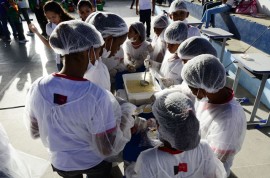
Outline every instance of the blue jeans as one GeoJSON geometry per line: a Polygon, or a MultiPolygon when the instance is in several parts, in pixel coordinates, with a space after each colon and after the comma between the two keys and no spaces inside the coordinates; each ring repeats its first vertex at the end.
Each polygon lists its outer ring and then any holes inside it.
{"type": "Polygon", "coordinates": [[[201,21],[201,22],[205,23],[204,22],[206,23],[205,28],[208,28],[211,20],[211,15],[214,15],[220,13],[228,12],[230,11],[232,7],[231,6],[226,4],[222,4],[222,5],[217,6],[206,10],[201,21]]]}

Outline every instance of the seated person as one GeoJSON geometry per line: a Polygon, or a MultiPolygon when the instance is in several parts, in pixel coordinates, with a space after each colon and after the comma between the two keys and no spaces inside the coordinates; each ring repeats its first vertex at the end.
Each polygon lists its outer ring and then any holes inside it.
{"type": "Polygon", "coordinates": [[[201,20],[201,22],[205,23],[205,28],[208,28],[211,20],[212,15],[214,15],[220,13],[229,12],[232,8],[232,7],[234,4],[234,0],[222,0],[222,4],[218,6],[208,9],[205,11],[201,20]]]}
{"type": "Polygon", "coordinates": [[[224,178],[226,174],[221,162],[216,158],[206,141],[201,141],[199,131],[199,122],[196,118],[192,102],[187,96],[179,92],[168,92],[157,98],[152,107],[153,113],[156,119],[159,138],[162,143],[159,147],[152,148],[142,152],[139,156],[136,163],[134,173],[139,178],[159,178],[172,177],[203,178],[224,178]]]}
{"type": "Polygon", "coordinates": [[[151,59],[159,63],[162,63],[166,50],[166,43],[164,39],[164,34],[165,30],[169,24],[169,22],[167,16],[163,15],[159,15],[155,17],[153,22],[154,32],[155,34],[151,44],[153,48],[153,53],[152,51],[151,59]]]}
{"type": "Polygon", "coordinates": [[[135,22],[130,25],[128,33],[128,40],[126,40],[123,47],[124,51],[124,62],[126,70],[122,72],[119,71],[116,75],[115,80],[115,88],[116,90],[123,89],[123,80],[122,75],[128,73],[140,72],[144,72],[145,70],[144,64],[144,60],[152,53],[153,49],[151,45],[148,41],[144,40],[146,39],[146,35],[145,26],[140,22],[135,22]]]}
{"type": "MultiPolygon", "coordinates": [[[[173,1],[169,9],[169,13],[170,17],[173,21],[180,21],[178,20],[185,22],[183,23],[187,23],[186,17],[187,19],[189,15],[189,11],[188,11],[184,1],[182,0],[176,0],[174,1],[173,1]]],[[[194,36],[200,36],[200,31],[197,27],[191,26],[189,24],[188,34],[188,38],[194,36]]]]}
{"type": "MultiPolygon", "coordinates": [[[[209,1],[203,4],[203,9],[202,18],[206,10],[220,5],[222,4],[222,0],[216,0],[215,2],[213,0],[209,1]]],[[[212,27],[215,27],[215,14],[214,16],[212,13],[210,22],[212,27]]]]}
{"type": "Polygon", "coordinates": [[[200,122],[201,137],[207,141],[217,157],[223,164],[229,177],[230,173],[230,167],[232,166],[235,155],[240,151],[245,137],[246,129],[246,117],[242,107],[234,98],[234,92],[229,88],[225,87],[226,79],[226,72],[224,66],[220,63],[219,59],[212,55],[204,54],[194,58],[185,64],[182,71],[182,77],[196,97],[195,106],[196,115],[200,122]]]}
{"type": "Polygon", "coordinates": [[[159,82],[160,85],[162,89],[170,87],[172,85],[180,84],[182,83],[181,72],[183,65],[182,61],[177,54],[177,50],[179,46],[183,41],[187,39],[188,29],[187,25],[184,23],[180,21],[175,21],[168,26],[165,31],[164,38],[167,44],[167,51],[166,51],[164,59],[161,65],[158,66],[155,61],[150,60],[146,60],[145,63],[146,67],[150,66],[150,71],[159,82]]]}
{"type": "Polygon", "coordinates": [[[77,5],[78,13],[80,17],[83,20],[81,21],[85,21],[88,16],[92,13],[94,12],[94,7],[92,3],[88,0],[80,0],[77,5]]]}
{"type": "Polygon", "coordinates": [[[128,35],[128,39],[124,44],[124,50],[125,56],[124,61],[129,72],[143,72],[145,69],[144,65],[144,61],[151,52],[152,54],[153,49],[151,45],[148,41],[144,40],[146,39],[145,28],[144,24],[140,22],[135,22],[130,25],[128,35]]]}

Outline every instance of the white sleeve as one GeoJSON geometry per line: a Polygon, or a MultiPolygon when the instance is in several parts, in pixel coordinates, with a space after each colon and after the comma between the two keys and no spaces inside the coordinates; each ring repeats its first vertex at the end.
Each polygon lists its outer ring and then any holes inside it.
{"type": "Polygon", "coordinates": [[[212,123],[209,128],[209,132],[206,138],[210,146],[218,158],[223,162],[224,162],[229,158],[234,156],[241,148],[244,139],[246,127],[246,123],[244,111],[240,108],[242,106],[235,105],[231,105],[230,108],[222,111],[220,110],[216,110],[214,114],[213,112],[213,117],[216,117],[215,122],[212,122],[212,123]]]}
{"type": "Polygon", "coordinates": [[[36,94],[35,92],[37,91],[38,83],[39,82],[41,78],[39,79],[37,79],[32,85],[30,89],[27,94],[26,99],[24,115],[24,121],[27,129],[31,134],[32,138],[38,138],[40,137],[39,130],[38,122],[33,110],[33,107],[34,109],[36,105],[34,101],[34,96],[35,98],[36,94]]]}
{"type": "Polygon", "coordinates": [[[204,167],[203,171],[204,177],[209,178],[226,178],[227,176],[226,172],[223,165],[219,159],[215,156],[210,147],[205,141],[201,141],[203,151],[203,155],[205,160],[204,161],[204,167]]]}
{"type": "Polygon", "coordinates": [[[131,54],[131,45],[127,40],[124,44],[124,64],[127,65],[131,65],[132,64],[131,57],[132,59],[131,54]]]}
{"type": "MultiPolygon", "coordinates": [[[[176,64],[171,70],[168,76],[164,77],[170,79],[174,80],[173,81],[174,86],[175,85],[177,84],[181,84],[182,82],[181,72],[183,67],[183,66],[182,62],[180,62],[176,64]]],[[[181,59],[176,59],[179,60],[181,59]]]]}
{"type": "Polygon", "coordinates": [[[96,144],[95,143],[97,153],[103,157],[106,158],[117,155],[121,151],[122,151],[124,147],[131,137],[130,129],[134,124],[134,120],[132,116],[135,109],[134,105],[127,103],[125,103],[120,106],[114,97],[110,92],[107,92],[108,95],[101,100],[98,104],[99,106],[98,111],[96,117],[99,117],[99,121],[102,121],[106,128],[103,132],[97,132],[94,139],[96,144]]]}

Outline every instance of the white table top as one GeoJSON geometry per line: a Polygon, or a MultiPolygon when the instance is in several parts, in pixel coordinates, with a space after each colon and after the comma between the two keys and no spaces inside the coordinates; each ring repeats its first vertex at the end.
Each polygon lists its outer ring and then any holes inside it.
{"type": "Polygon", "coordinates": [[[187,20],[187,24],[190,25],[199,25],[203,23],[199,20],[189,15],[189,17],[185,20],[187,20]]]}
{"type": "Polygon", "coordinates": [[[201,29],[201,33],[202,33],[207,36],[214,39],[221,38],[225,38],[234,36],[233,35],[233,34],[224,30],[220,28],[203,28],[205,29],[201,29]]]}
{"type": "Polygon", "coordinates": [[[243,54],[233,54],[233,57],[239,62],[248,70],[255,73],[261,74],[268,73],[270,74],[270,55],[268,55],[264,53],[246,53],[245,55],[243,54]]]}

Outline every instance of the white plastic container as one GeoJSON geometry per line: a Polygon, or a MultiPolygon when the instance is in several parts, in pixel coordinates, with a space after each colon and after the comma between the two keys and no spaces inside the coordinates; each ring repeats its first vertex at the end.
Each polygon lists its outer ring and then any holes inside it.
{"type": "Polygon", "coordinates": [[[127,95],[129,102],[130,102],[136,105],[148,104],[151,103],[150,97],[156,92],[161,90],[159,85],[158,84],[155,80],[153,82],[151,74],[148,71],[146,74],[146,81],[148,81],[151,85],[151,82],[154,86],[153,91],[149,92],[133,93],[129,91],[128,92],[127,81],[132,80],[143,80],[144,74],[144,72],[140,72],[138,73],[124,74],[123,77],[124,84],[127,95]]]}

